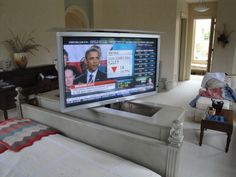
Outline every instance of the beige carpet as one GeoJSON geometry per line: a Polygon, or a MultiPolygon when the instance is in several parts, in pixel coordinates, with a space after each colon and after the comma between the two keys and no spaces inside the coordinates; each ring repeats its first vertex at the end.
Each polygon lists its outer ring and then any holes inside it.
{"type": "MultiPolygon", "coordinates": [[[[236,177],[236,129],[234,132],[231,141],[229,152],[227,153],[224,152],[227,137],[225,133],[218,132],[210,130],[206,131],[204,136],[203,143],[201,147],[198,144],[199,140],[200,128],[200,123],[193,122],[193,116],[194,110],[188,105],[191,100],[196,96],[200,87],[202,78],[201,76],[192,76],[190,81],[180,82],[177,87],[169,91],[158,93],[156,96],[148,97],[141,100],[176,106],[181,106],[187,110],[186,114],[186,118],[184,124],[184,137],[185,135],[182,151],[181,157],[180,172],[180,177],[236,177]]],[[[236,107],[234,103],[234,113],[236,113],[236,107]]],[[[236,124],[234,122],[234,130],[236,124]]]]}
{"type": "Polygon", "coordinates": [[[175,106],[179,106],[185,108],[187,111],[186,116],[191,119],[193,116],[193,109],[189,106],[189,102],[197,95],[201,84],[202,76],[197,76],[195,75],[191,76],[191,80],[187,81],[179,82],[177,87],[169,91],[167,91],[161,92],[153,96],[142,98],[142,100],[150,102],[152,102],[169,105],[175,106]]]}

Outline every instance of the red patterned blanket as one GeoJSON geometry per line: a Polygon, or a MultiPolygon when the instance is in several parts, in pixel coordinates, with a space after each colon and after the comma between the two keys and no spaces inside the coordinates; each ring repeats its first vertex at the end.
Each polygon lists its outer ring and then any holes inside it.
{"type": "Polygon", "coordinates": [[[26,118],[22,118],[24,119],[11,119],[4,121],[0,123],[0,153],[2,153],[7,150],[11,150],[17,152],[24,148],[25,147],[30,146],[36,141],[40,140],[42,137],[47,136],[53,134],[59,133],[59,131],[53,128],[41,124],[26,118]]]}
{"type": "Polygon", "coordinates": [[[224,89],[222,88],[214,88],[212,89],[208,88],[206,89],[200,89],[199,91],[199,95],[202,96],[211,98],[220,99],[224,99],[223,94],[224,89]]]}

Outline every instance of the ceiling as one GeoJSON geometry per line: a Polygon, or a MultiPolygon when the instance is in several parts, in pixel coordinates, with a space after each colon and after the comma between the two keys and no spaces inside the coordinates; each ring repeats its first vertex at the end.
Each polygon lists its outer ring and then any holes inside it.
{"type": "MultiPolygon", "coordinates": [[[[184,0],[188,3],[195,3],[199,2],[199,0],[184,0]]],[[[219,0],[205,0],[205,2],[212,2],[217,1],[219,0]]]]}

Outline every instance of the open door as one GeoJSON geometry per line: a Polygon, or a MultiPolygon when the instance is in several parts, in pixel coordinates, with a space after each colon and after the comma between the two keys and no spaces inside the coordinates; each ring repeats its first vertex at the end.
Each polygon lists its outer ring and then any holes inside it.
{"type": "Polygon", "coordinates": [[[211,21],[211,26],[210,37],[209,44],[208,59],[207,68],[207,72],[210,72],[211,71],[212,61],[213,54],[214,50],[214,46],[215,30],[216,22],[216,18],[212,18],[211,21]]]}
{"type": "Polygon", "coordinates": [[[194,26],[193,31],[194,29],[193,36],[193,53],[191,61],[191,74],[194,74],[203,75],[211,70],[212,58],[214,42],[214,38],[215,34],[214,35],[215,27],[215,18],[207,18],[203,19],[195,19],[194,22],[194,26]]]}

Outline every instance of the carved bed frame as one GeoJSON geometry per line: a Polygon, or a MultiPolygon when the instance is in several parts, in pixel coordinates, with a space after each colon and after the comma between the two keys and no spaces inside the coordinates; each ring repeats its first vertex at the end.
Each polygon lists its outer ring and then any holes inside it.
{"type": "Polygon", "coordinates": [[[73,116],[54,111],[24,103],[25,98],[21,93],[22,88],[16,88],[17,94],[16,98],[17,114],[18,118],[26,117],[31,119],[58,129],[64,133],[64,135],[76,140],[80,141],[95,147],[137,163],[154,171],[164,177],[179,177],[179,164],[181,148],[183,141],[183,122],[179,120],[174,120],[170,128],[169,137],[164,140],[159,140],[148,136],[135,134],[130,132],[83,120],[73,116]]]}

